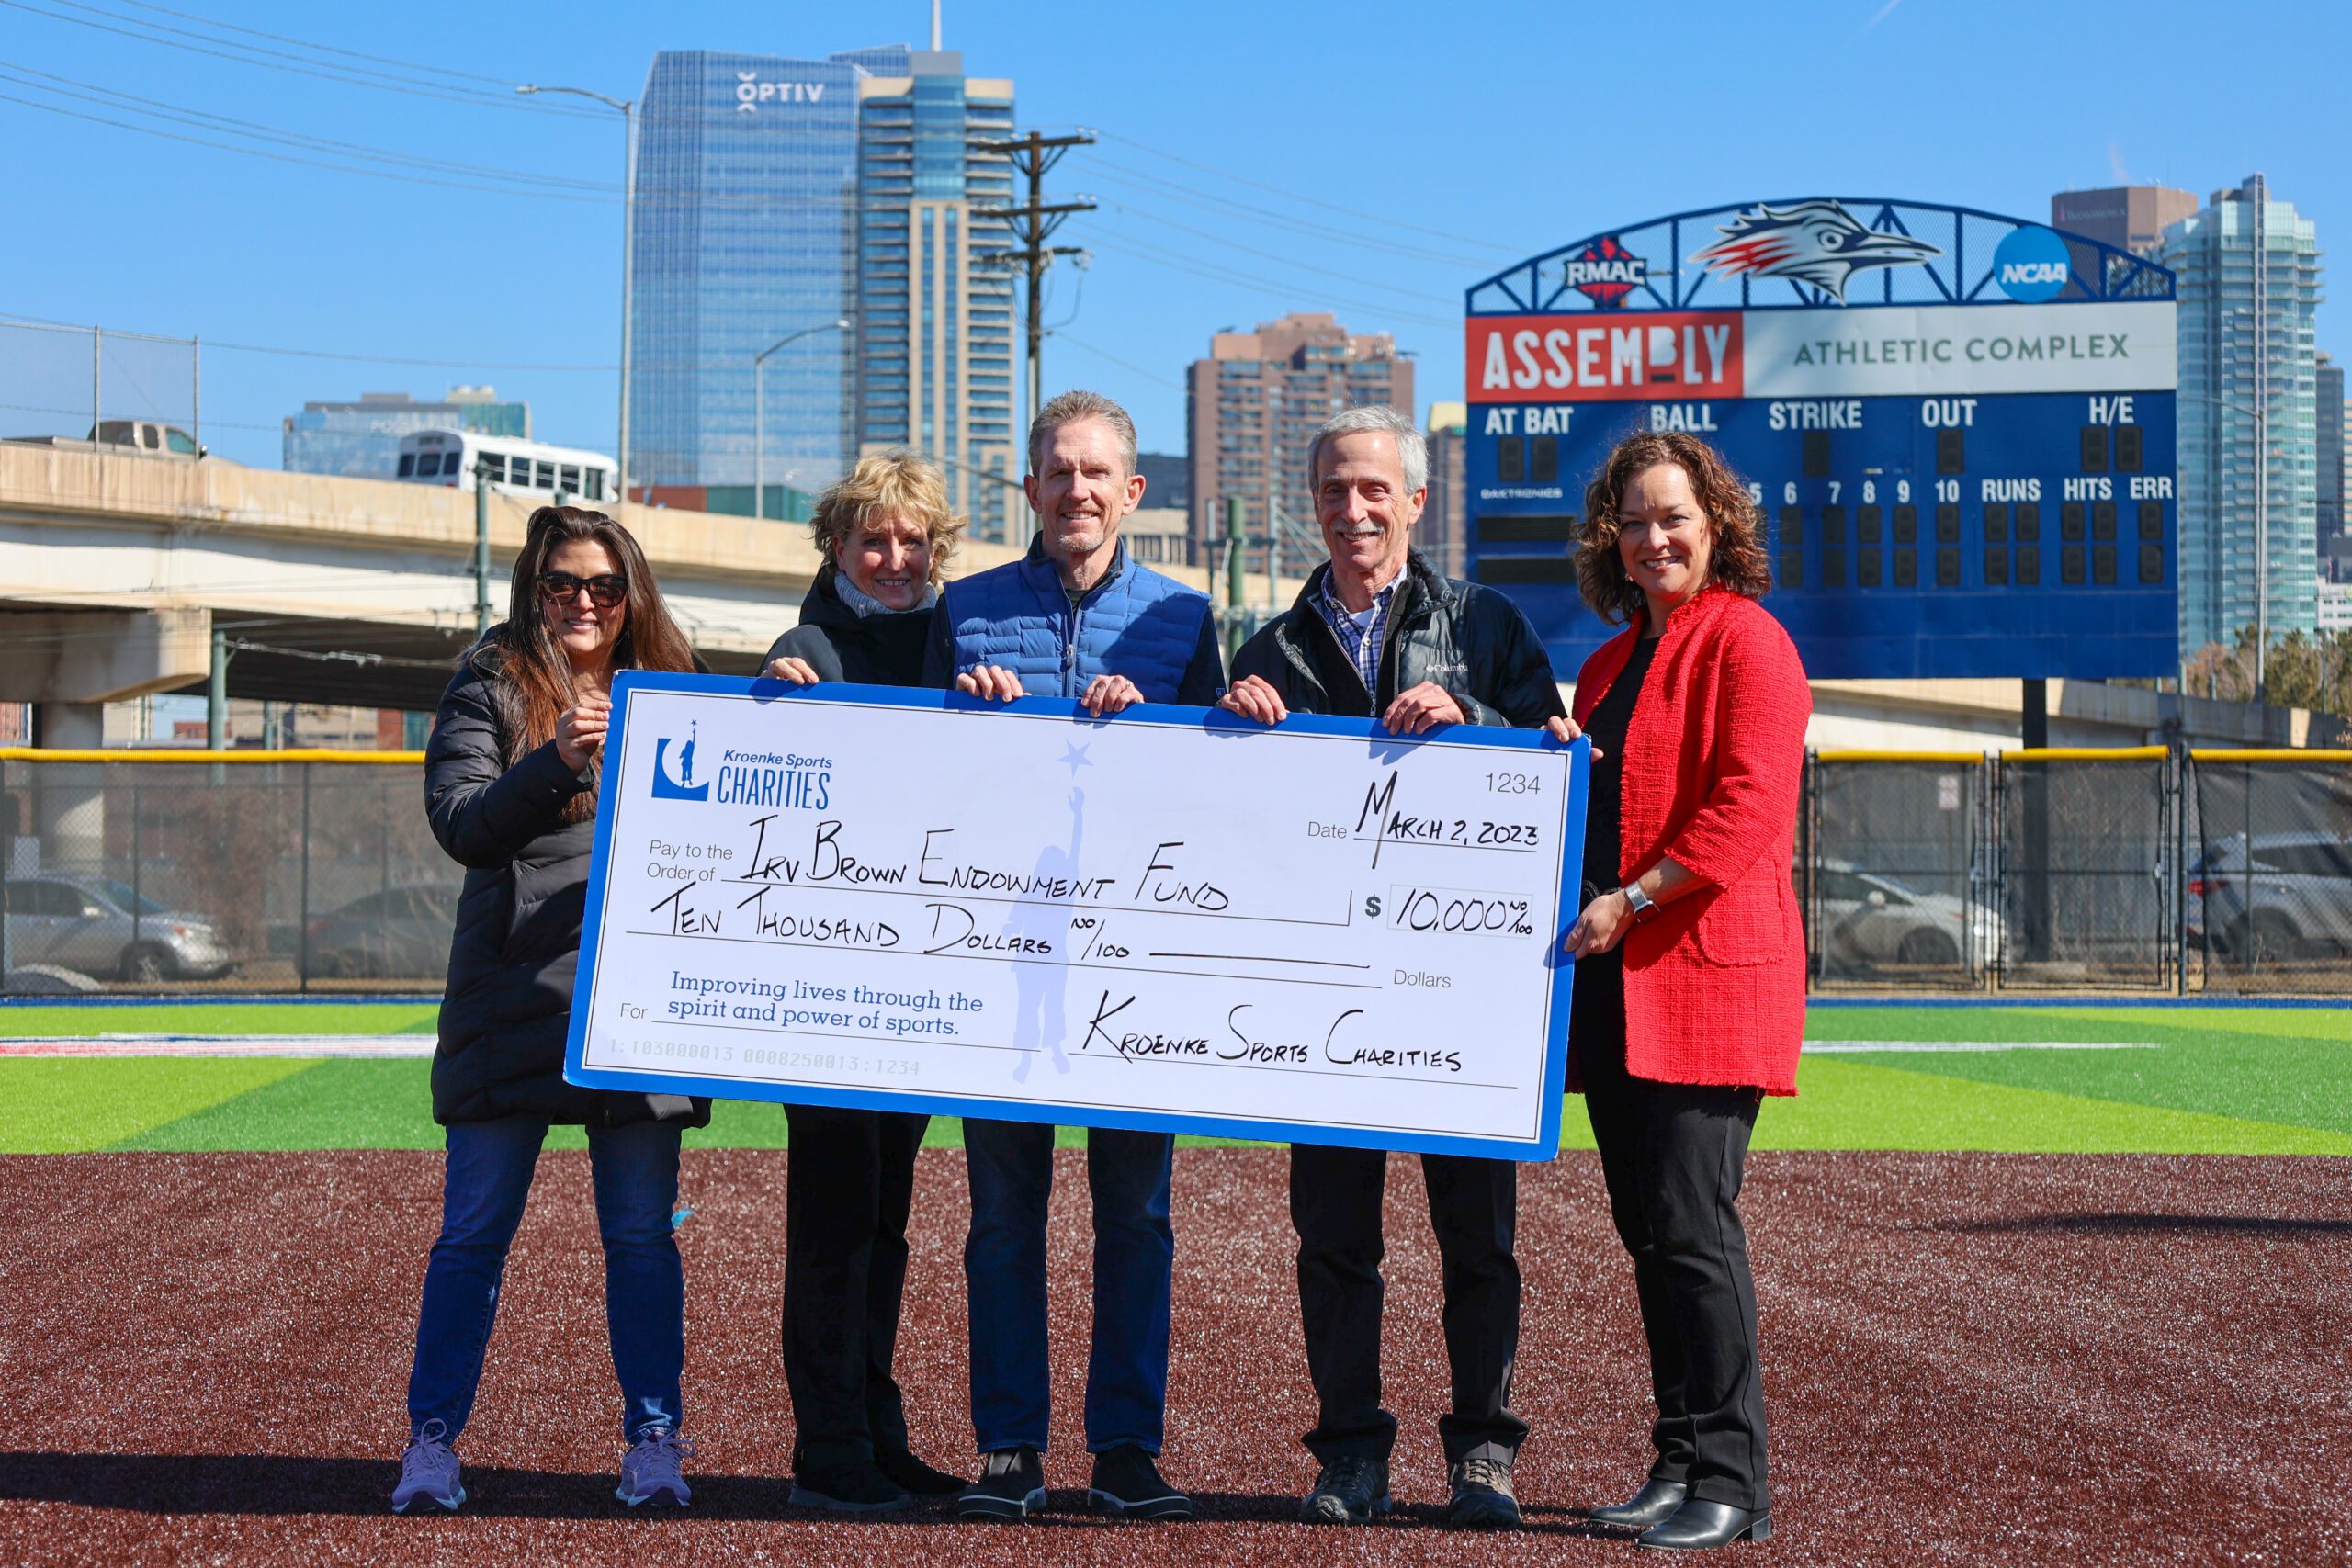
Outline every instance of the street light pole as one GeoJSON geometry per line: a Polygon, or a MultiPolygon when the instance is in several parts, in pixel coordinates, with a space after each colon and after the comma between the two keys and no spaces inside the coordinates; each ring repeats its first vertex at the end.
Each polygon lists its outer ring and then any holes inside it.
{"type": "Polygon", "coordinates": [[[622,276],[621,343],[617,424],[617,457],[620,501],[627,504],[630,477],[630,384],[633,292],[634,208],[634,166],[638,126],[634,100],[619,100],[592,90],[565,86],[544,86],[526,84],[515,87],[516,94],[557,93],[590,98],[619,112],[625,120],[623,204],[624,240],[622,276]]]}
{"type": "Polygon", "coordinates": [[[754,385],[754,518],[764,519],[764,441],[763,365],[767,358],[797,340],[827,331],[849,331],[852,323],[845,318],[790,333],[756,355],[753,361],[754,385]]]}

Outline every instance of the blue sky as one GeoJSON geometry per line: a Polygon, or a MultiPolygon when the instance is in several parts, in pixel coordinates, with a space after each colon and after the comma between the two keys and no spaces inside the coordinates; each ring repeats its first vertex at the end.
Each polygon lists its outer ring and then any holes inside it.
{"type": "MultiPolygon", "coordinates": [[[[1215,332],[1302,309],[1333,309],[1355,330],[1392,330],[1419,356],[1421,400],[1459,396],[1461,290],[1519,256],[1665,212],[1760,197],[1843,192],[1944,201],[2042,218],[2052,190],[2155,180],[2205,194],[2259,168],[2334,248],[2352,234],[2346,7],[1871,0],[1710,6],[1229,4],[1080,6],[947,0],[946,39],[974,73],[1014,77],[1022,127],[1098,129],[1105,141],[1069,158],[1054,186],[1106,202],[1062,236],[1097,251],[1081,290],[1065,275],[1049,304],[1048,388],[1090,383],[1131,403],[1148,449],[1183,449],[1182,373],[1215,332]]],[[[611,448],[618,301],[618,207],[393,181],[216,150],[40,111],[17,98],[211,141],[210,127],[128,114],[119,99],[424,159],[492,166],[601,188],[618,183],[617,117],[551,114],[502,101],[506,81],[572,84],[634,97],[657,49],[714,47],[806,55],[925,37],[926,4],[410,4],[395,8],[202,0],[0,0],[0,143],[9,150],[8,234],[0,246],[0,312],[205,338],[206,437],[224,456],[275,468],[279,418],[311,400],[486,380],[532,402],[543,439],[611,448]],[[484,77],[437,97],[255,66],[200,53],[220,22],[311,66],[396,73],[400,62],[484,77]],[[216,346],[233,343],[447,364],[301,357],[216,346]]],[[[2352,358],[2352,308],[2321,307],[2321,346],[2352,358]]],[[[274,144],[289,156],[343,162],[335,152],[274,144]]]]}

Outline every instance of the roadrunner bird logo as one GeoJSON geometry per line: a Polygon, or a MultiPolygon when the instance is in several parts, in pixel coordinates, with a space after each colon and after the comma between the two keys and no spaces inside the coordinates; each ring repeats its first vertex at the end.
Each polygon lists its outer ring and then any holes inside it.
{"type": "Polygon", "coordinates": [[[1719,230],[1726,238],[1692,256],[1718,274],[1762,278],[1784,277],[1818,287],[1842,304],[1849,283],[1859,271],[1924,262],[1942,254],[1942,248],[1904,233],[1871,230],[1835,200],[1820,199],[1778,208],[1761,204],[1719,230]]]}

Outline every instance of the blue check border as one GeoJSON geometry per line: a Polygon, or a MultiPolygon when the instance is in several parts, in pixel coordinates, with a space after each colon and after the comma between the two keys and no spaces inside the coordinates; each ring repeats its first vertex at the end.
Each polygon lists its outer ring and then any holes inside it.
{"type": "MultiPolygon", "coordinates": [[[[762,679],[628,671],[617,675],[612,691],[615,711],[600,795],[564,1070],[568,1083],[595,1089],[1182,1134],[1235,1140],[1328,1145],[1522,1160],[1548,1160],[1557,1154],[1566,1077],[1574,963],[1560,955],[1559,939],[1580,910],[1581,860],[1589,762],[1589,742],[1566,747],[1568,787],[1562,795],[1557,822],[1562,861],[1555,910],[1560,925],[1547,949],[1553,975],[1544,1023],[1546,1042],[1536,1131],[1526,1140],[1357,1129],[1279,1120],[1216,1117],[867,1089],[774,1084],[584,1066],[583,1055],[596,993],[598,932],[605,910],[616,801],[628,797],[627,728],[635,693],[698,694],[780,702],[811,701],[982,714],[1011,712],[1097,724],[1141,724],[1208,731],[1264,733],[1267,728],[1215,709],[1145,704],[1098,720],[1071,700],[1032,696],[1007,705],[940,691],[829,682],[814,688],[762,679]]],[[[1541,731],[1461,724],[1404,745],[1469,745],[1504,750],[1561,752],[1564,749],[1541,731]]],[[[1387,737],[1371,721],[1296,714],[1274,731],[1371,740],[1387,737]]]]}

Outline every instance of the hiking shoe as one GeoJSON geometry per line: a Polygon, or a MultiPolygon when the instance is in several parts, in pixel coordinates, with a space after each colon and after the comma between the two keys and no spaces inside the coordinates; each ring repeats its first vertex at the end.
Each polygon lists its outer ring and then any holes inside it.
{"type": "Polygon", "coordinates": [[[871,1462],[852,1462],[815,1468],[795,1474],[788,1499],[789,1505],[851,1513],[882,1512],[906,1508],[911,1501],[909,1492],[889,1479],[880,1468],[871,1462]]]}
{"type": "Polygon", "coordinates": [[[1302,1502],[1299,1516],[1302,1522],[1313,1524],[1363,1524],[1391,1508],[1386,1461],[1366,1456],[1347,1455],[1336,1457],[1322,1466],[1317,1483],[1302,1502]]]}
{"type": "Polygon", "coordinates": [[[665,1427],[652,1427],[641,1434],[623,1457],[616,1498],[633,1508],[650,1502],[664,1502],[683,1507],[690,1502],[690,1490],[682,1474],[682,1462],[695,1453],[694,1445],[665,1427]]]}
{"type": "Polygon", "coordinates": [[[391,1510],[402,1514],[420,1501],[437,1505],[446,1510],[456,1511],[468,1496],[460,1482],[459,1461],[445,1438],[447,1428],[441,1421],[432,1419],[413,1434],[401,1453],[401,1476],[391,1496],[391,1510]]]}
{"type": "Polygon", "coordinates": [[[956,1495],[967,1485],[961,1478],[933,1467],[908,1451],[877,1452],[876,1462],[882,1474],[906,1491],[919,1497],[937,1497],[956,1495]]]}
{"type": "Polygon", "coordinates": [[[1136,1445],[1120,1445],[1096,1454],[1088,1498],[1090,1507],[1111,1517],[1142,1519],[1190,1519],[1195,1516],[1192,1499],[1165,1482],[1159,1472],[1153,1457],[1136,1445]]]}
{"type": "Polygon", "coordinates": [[[1444,1522],[1455,1528],[1517,1529],[1522,1522],[1514,1494],[1510,1461],[1493,1458],[1474,1458],[1455,1462],[1448,1471],[1451,1494],[1444,1522]]]}
{"type": "Polygon", "coordinates": [[[1035,1449],[1025,1446],[985,1453],[981,1475],[957,1495],[956,1511],[960,1518],[981,1520],[1015,1520],[1044,1510],[1046,1496],[1040,1459],[1035,1449]]]}

